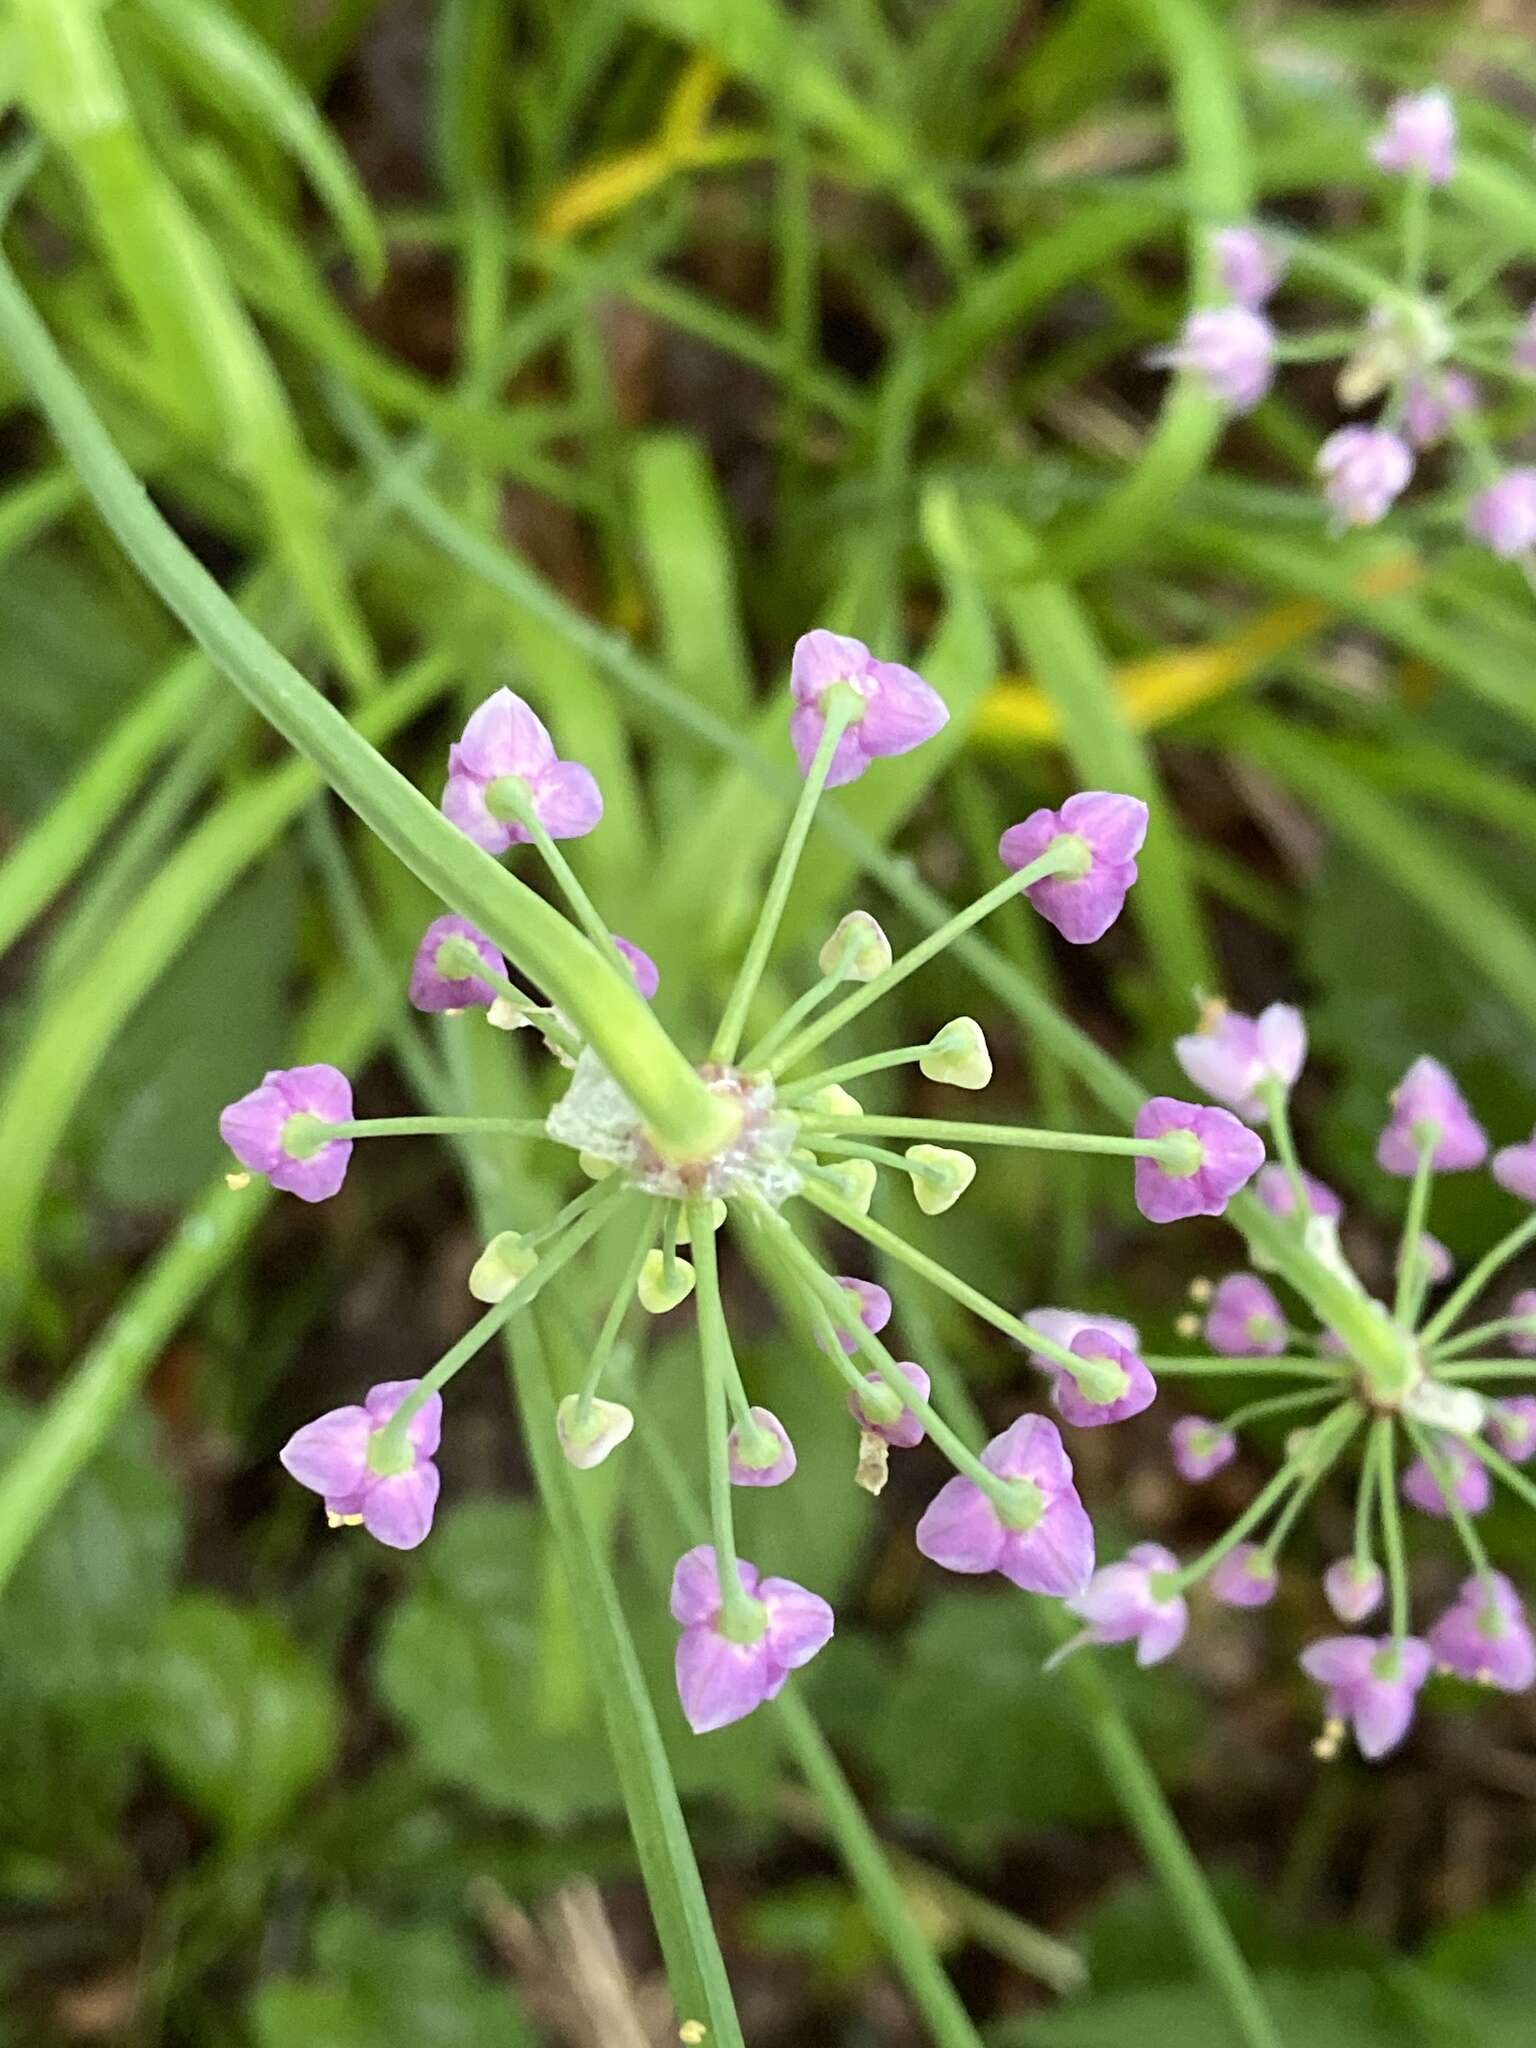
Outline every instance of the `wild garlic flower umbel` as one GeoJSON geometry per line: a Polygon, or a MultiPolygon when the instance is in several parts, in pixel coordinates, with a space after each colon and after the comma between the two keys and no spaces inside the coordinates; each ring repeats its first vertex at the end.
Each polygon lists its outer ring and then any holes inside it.
{"type": "Polygon", "coordinates": [[[1536,1456],[1536,1395],[1505,1390],[1536,1375],[1536,1293],[1526,1290],[1466,1326],[1475,1305],[1516,1255],[1536,1240],[1536,1138],[1495,1151],[1450,1074],[1429,1056],[1414,1061],[1394,1092],[1376,1150],[1379,1169],[1405,1189],[1401,1235],[1388,1298],[1374,1298],[1340,1249],[1340,1200],[1298,1165],[1286,1100],[1306,1056],[1301,1014],[1278,1004],[1254,1020],[1216,1006],[1174,1050],[1196,1084],[1268,1126],[1278,1157],[1228,1217],[1246,1234],[1254,1267],[1198,1289],[1209,1356],[1146,1360],[1156,1377],[1197,1376],[1210,1387],[1282,1384],[1216,1418],[1186,1413],[1169,1428],[1170,1458],[1182,1479],[1201,1486],[1234,1460],[1247,1429],[1282,1418],[1291,1426],[1281,1466],[1214,1544],[1187,1564],[1143,1544],[1067,1603],[1086,1623],[1081,1640],[1136,1642],[1143,1663],[1170,1654],[1184,1635],[1184,1599],[1198,1585],[1229,1607],[1261,1607],[1275,1596],[1282,1551],[1315,1490],[1347,1454],[1357,1458],[1353,1547],[1323,1571],[1319,1599],[1345,1631],[1317,1639],[1301,1654],[1302,1669],[1323,1688],[1325,1723],[1316,1753],[1332,1756],[1348,1727],[1366,1757],[1382,1756],[1408,1732],[1418,1693],[1433,1670],[1504,1691],[1525,1691],[1536,1679],[1536,1649],[1518,1592],[1491,1564],[1477,1526],[1498,1485],[1536,1506],[1536,1485],[1521,1468],[1536,1456]],[[1522,1209],[1502,1239],[1454,1285],[1449,1256],[1427,1230],[1435,1181],[1442,1174],[1480,1172],[1490,1165],[1493,1177],[1522,1209]],[[1464,1553],[1468,1572],[1453,1603],[1420,1635],[1413,1633],[1408,1544],[1419,1516],[1449,1523],[1464,1553]]]}
{"type": "MultiPolygon", "coordinates": [[[[504,950],[450,912],[432,922],[409,969],[410,999],[457,1031],[519,1030],[563,1069],[560,1099],[541,1123],[450,1117],[356,1118],[346,1078],[324,1065],[275,1072],[223,1114],[222,1132],[243,1167],[312,1201],[337,1194],[360,1141],[434,1133],[539,1138],[565,1148],[580,1191],[537,1231],[500,1230],[476,1258],[467,1287],[486,1312],[418,1381],[386,1385],[300,1429],[282,1455],[291,1474],[323,1497],[333,1525],[356,1524],[398,1549],[424,1540],[435,1508],[442,1395],[451,1380],[601,1230],[628,1239],[626,1275],[591,1343],[584,1384],[558,1405],[557,1443],[574,1468],[588,1470],[644,1434],[644,1421],[604,1389],[628,1319],[692,1308],[702,1369],[697,1422],[708,1447],[710,1540],[682,1556],[672,1590],[681,1709],[698,1732],[735,1722],[775,1693],[832,1635],[833,1613],[821,1597],[737,1555],[733,1491],[794,1486],[796,1449],[761,1389],[748,1389],[734,1347],[726,1304],[739,1240],[776,1273],[831,1391],[827,1427],[848,1432],[850,1478],[873,1495],[884,1487],[890,1458],[928,1440],[953,1469],[917,1526],[918,1549],[945,1570],[1000,1576],[1054,1600],[1084,1597],[1094,1574],[1094,1531],[1075,1484],[1069,1436],[1143,1410],[1157,1391],[1131,1328],[1109,1317],[1014,1314],[909,1242],[909,1232],[965,1197],[986,1147],[1076,1150],[1120,1159],[1151,1222],[1218,1213],[1265,1159],[1260,1137],[1230,1109],[1156,1097],[1129,1132],[1081,1134],[959,1119],[865,1115],[851,1087],[873,1073],[913,1066],[932,1083],[974,1093],[987,1087],[993,1067],[980,1024],[957,1016],[924,1041],[840,1059],[821,1051],[964,933],[995,914],[1038,914],[1074,945],[1095,941],[1114,923],[1135,880],[1147,809],[1134,797],[1090,790],[1033,813],[1002,835],[997,883],[941,928],[898,955],[870,911],[851,908],[819,949],[819,976],[779,1015],[766,1011],[761,984],[822,795],[931,738],[948,712],[923,679],[844,636],[813,631],[794,650],[788,738],[804,779],[779,856],[712,1041],[693,1065],[722,1135],[681,1158],[653,1132],[605,1059],[558,1006],[510,977],[504,950]],[[1052,1413],[1023,1413],[987,1445],[968,1443],[933,1399],[928,1371],[887,1343],[893,1300],[871,1277],[834,1272],[819,1245],[828,1224],[897,1273],[920,1275],[1022,1346],[1048,1377],[1052,1413]]],[[[539,858],[590,946],[593,977],[650,998],[658,969],[633,941],[613,935],[556,844],[598,825],[602,796],[581,764],[563,761],[531,708],[503,690],[478,709],[450,754],[442,810],[483,848],[539,858]]]]}
{"type": "Polygon", "coordinates": [[[1374,406],[1374,419],[1346,419],[1324,439],[1315,458],[1321,492],[1336,529],[1377,525],[1409,486],[1424,456],[1444,442],[1450,450],[1444,476],[1468,533],[1501,557],[1518,558],[1529,575],[1536,541],[1536,469],[1510,465],[1497,451],[1482,412],[1483,386],[1528,387],[1536,380],[1536,305],[1514,317],[1500,289],[1501,252],[1495,247],[1469,253],[1454,212],[1459,143],[1454,109],[1446,92],[1433,87],[1394,99],[1362,153],[1362,170],[1395,225],[1396,262],[1379,270],[1312,237],[1250,222],[1233,223],[1212,233],[1207,254],[1213,302],[1193,308],[1177,341],[1154,355],[1153,362],[1186,372],[1234,416],[1260,405],[1285,365],[1337,361],[1336,397],[1346,416],[1374,406]],[[1271,303],[1290,278],[1308,292],[1339,297],[1348,307],[1342,323],[1310,332],[1282,331],[1271,320],[1271,303]]]}

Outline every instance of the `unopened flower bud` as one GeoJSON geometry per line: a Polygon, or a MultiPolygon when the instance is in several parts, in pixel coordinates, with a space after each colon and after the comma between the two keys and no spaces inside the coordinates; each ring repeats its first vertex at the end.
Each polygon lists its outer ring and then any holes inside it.
{"type": "Polygon", "coordinates": [[[912,1188],[914,1197],[923,1213],[931,1215],[943,1213],[953,1206],[974,1180],[977,1169],[974,1159],[960,1151],[928,1144],[919,1144],[908,1148],[905,1156],[912,1168],[912,1188]]]}
{"type": "Polygon", "coordinates": [[[538,1255],[521,1233],[506,1231],[498,1234],[486,1245],[471,1270],[468,1283],[469,1291],[476,1300],[493,1305],[505,1299],[519,1283],[534,1271],[538,1263],[538,1255]]]}
{"type": "Polygon", "coordinates": [[[861,1215],[868,1214],[879,1176],[874,1162],[862,1159],[849,1159],[835,1162],[821,1161],[821,1172],[824,1179],[830,1182],[839,1198],[861,1215]]]}
{"type": "Polygon", "coordinates": [[[805,1099],[803,1112],[809,1116],[838,1117],[857,1117],[863,1114],[862,1105],[849,1091],[834,1083],[823,1087],[805,1099]]]}
{"type": "Polygon", "coordinates": [[[635,1421],[634,1413],[623,1404],[593,1397],[583,1417],[580,1396],[568,1395],[559,1403],[556,1416],[556,1433],[561,1449],[569,1463],[580,1469],[591,1469],[604,1461],[608,1455],[631,1435],[635,1421]]]}
{"type": "Polygon", "coordinates": [[[579,1168],[589,1179],[599,1182],[610,1178],[618,1169],[616,1162],[605,1158],[598,1154],[586,1151],[580,1151],[577,1156],[579,1168]]]}
{"type": "Polygon", "coordinates": [[[506,1032],[512,1032],[527,1027],[531,1021],[525,1008],[505,996],[497,995],[486,1011],[487,1020],[494,1028],[506,1032]]]}
{"type": "Polygon", "coordinates": [[[844,916],[820,950],[818,961],[823,973],[829,975],[840,972],[844,979],[859,982],[872,982],[892,965],[893,953],[887,936],[873,915],[856,909],[844,916]]]}
{"type": "Polygon", "coordinates": [[[662,1250],[652,1250],[643,1262],[637,1286],[637,1297],[642,1307],[651,1314],[663,1314],[675,1308],[691,1294],[695,1285],[695,1271],[689,1263],[675,1258],[669,1262],[662,1250]]]}
{"type": "Polygon", "coordinates": [[[935,1036],[919,1062],[920,1071],[931,1081],[973,1090],[985,1089],[992,1077],[993,1065],[982,1029],[974,1019],[962,1016],[945,1025],[935,1036]]]}

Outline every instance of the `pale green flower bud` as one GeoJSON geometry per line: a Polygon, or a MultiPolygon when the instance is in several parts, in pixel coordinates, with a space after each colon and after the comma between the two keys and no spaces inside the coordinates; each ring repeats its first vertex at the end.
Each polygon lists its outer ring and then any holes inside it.
{"type": "Polygon", "coordinates": [[[622,1404],[594,1397],[583,1421],[579,1396],[569,1394],[559,1403],[556,1416],[556,1434],[564,1455],[571,1464],[579,1469],[589,1469],[599,1464],[632,1434],[635,1422],[634,1412],[622,1404]]]}
{"type": "Polygon", "coordinates": [[[893,956],[889,940],[878,922],[867,912],[854,910],[843,917],[820,951],[818,961],[824,975],[840,972],[845,980],[871,982],[891,967],[893,956]]]}
{"type": "Polygon", "coordinates": [[[863,1115],[862,1106],[850,1092],[836,1084],[829,1084],[806,1098],[803,1107],[803,1113],[808,1116],[854,1117],[863,1115]]]}
{"type": "Polygon", "coordinates": [[[472,1268],[468,1282],[469,1290],[475,1299],[491,1305],[501,1302],[524,1279],[534,1271],[538,1263],[538,1256],[522,1234],[512,1231],[501,1232],[487,1244],[472,1268]]]}
{"type": "Polygon", "coordinates": [[[685,1261],[674,1259],[669,1263],[661,1250],[655,1248],[647,1256],[642,1266],[637,1287],[637,1297],[642,1307],[651,1314],[663,1314],[676,1307],[690,1295],[695,1285],[694,1268],[685,1261]]]}
{"type": "Polygon", "coordinates": [[[931,1215],[941,1214],[953,1206],[973,1181],[977,1170],[974,1159],[960,1151],[928,1144],[919,1144],[908,1148],[905,1157],[913,1169],[912,1184],[914,1197],[924,1213],[931,1215]]]}
{"type": "Polygon", "coordinates": [[[822,1176],[831,1181],[838,1196],[861,1215],[868,1214],[877,1182],[877,1169],[874,1162],[861,1158],[834,1162],[821,1161],[822,1176]]]}
{"type": "Polygon", "coordinates": [[[993,1066],[984,1035],[978,1023],[969,1017],[960,1017],[945,1025],[935,1036],[919,1062],[920,1070],[929,1080],[972,1090],[984,1089],[992,1079],[993,1066]]]}

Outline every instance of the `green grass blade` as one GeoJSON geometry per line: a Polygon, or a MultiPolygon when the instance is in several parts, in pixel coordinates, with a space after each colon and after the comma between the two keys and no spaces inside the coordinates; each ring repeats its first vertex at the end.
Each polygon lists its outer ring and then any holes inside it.
{"type": "Polygon", "coordinates": [[[139,0],[143,15],[153,26],[160,46],[175,57],[181,78],[223,111],[242,109],[286,147],[303,168],[352,256],[365,287],[372,292],[382,281],[385,268],[384,239],[366,192],[347,156],[309,98],[269,49],[234,13],[203,0],[139,0]]]}

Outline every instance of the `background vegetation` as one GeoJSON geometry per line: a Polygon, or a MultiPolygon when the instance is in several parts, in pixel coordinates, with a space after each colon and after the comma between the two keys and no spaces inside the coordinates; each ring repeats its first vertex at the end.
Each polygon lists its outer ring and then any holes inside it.
{"type": "MultiPolygon", "coordinates": [[[[770,0],[13,0],[0,12],[9,260],[153,498],[267,632],[429,790],[463,708],[510,681],[605,783],[608,820],[573,856],[615,924],[659,959],[665,1021],[694,1040],[718,1004],[783,819],[783,684],[795,635],[823,623],[913,657],[954,709],[944,740],[839,799],[792,913],[807,960],[873,843],[890,851],[863,898],[895,928],[990,877],[998,827],[1077,784],[1142,791],[1157,820],[1132,918],[1084,964],[1012,916],[952,974],[903,994],[913,1038],[962,1006],[985,1020],[1011,1110],[1046,1123],[1091,1115],[1092,1055],[1051,1023],[1040,990],[1155,1087],[1199,991],[1306,1003],[1318,1054],[1297,1106],[1311,1165],[1351,1191],[1357,1251],[1372,1256],[1373,1143],[1387,1089],[1420,1050],[1452,1062],[1491,1128],[1522,1133],[1536,1111],[1535,616],[1524,584],[1461,539],[1452,477],[1364,537],[1331,533],[1310,470],[1336,412],[1326,377],[1302,372],[1236,430],[1144,366],[1200,288],[1205,229],[1260,211],[1372,264],[1389,258],[1362,151],[1388,92],[1438,79],[1456,90],[1471,167],[1443,221],[1445,257],[1507,250],[1510,307],[1529,297],[1534,57],[1517,8],[1231,9],[1202,0],[824,0],[797,12],[770,0]]],[[[447,1153],[380,1146],[325,1211],[224,1187],[215,1115],[269,1064],[323,1053],[358,1074],[366,1114],[404,1111],[467,1039],[422,1040],[402,1006],[405,961],[432,908],[411,878],[326,802],[140,586],[4,364],[0,510],[0,1318],[13,1363],[0,1419],[0,2042],[476,2048],[675,2039],[573,1596],[531,1495],[525,1434],[494,1363],[457,1385],[439,1531],[405,1560],[329,1535],[274,1460],[290,1429],[368,1382],[417,1372],[461,1329],[476,1228],[447,1153]]],[[[759,1501],[777,1567],[840,1597],[840,1638],[804,1686],[974,2024],[995,2048],[1097,2048],[1162,2028],[1193,2048],[1233,2038],[1142,1866],[1081,1690],[1041,1675],[1038,1618],[1008,1591],[939,1584],[909,1540],[936,1469],[909,1459],[874,1512],[815,1423],[823,1396],[765,1299],[748,1366],[800,1442],[799,1514],[759,1501]]],[[[1295,1671],[1340,1498],[1263,1617],[1205,1611],[1175,1664],[1114,1681],[1291,2039],[1319,2048],[1529,2039],[1536,1927],[1531,1703],[1438,1704],[1387,1768],[1311,1763],[1314,1703],[1295,1671]]],[[[643,1429],[663,1450],[605,1467],[599,1499],[752,2044],[936,2040],[870,1898],[829,1845],[824,1792],[772,1722],[694,1742],[668,1696],[664,1584],[693,1453],[684,1339],[662,1331],[643,1367],[643,1429]]],[[[989,1167],[946,1230],[965,1269],[1005,1302],[1082,1301],[1133,1316],[1164,1351],[1192,1280],[1235,1259],[1219,1224],[1148,1238],[1116,1173],[1020,1155],[989,1167]]],[[[1173,1398],[1080,1449],[1102,1537],[1190,1543],[1252,1489],[1247,1460],[1192,1497],[1166,1469],[1173,1398]]],[[[903,1287],[906,1348],[1004,1415],[1020,1398],[1019,1357],[903,1287]]],[[[1489,1239],[1491,1191],[1451,1186],[1435,1228],[1463,1256],[1489,1239]]],[[[587,1326],[578,1296],[519,1368],[553,1373],[587,1326]]],[[[1500,1556],[1536,1559],[1536,1535],[1501,1506],[1500,1556]]],[[[527,1158],[513,1198],[539,1214],[551,1196],[527,1158]]]]}

